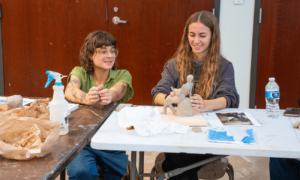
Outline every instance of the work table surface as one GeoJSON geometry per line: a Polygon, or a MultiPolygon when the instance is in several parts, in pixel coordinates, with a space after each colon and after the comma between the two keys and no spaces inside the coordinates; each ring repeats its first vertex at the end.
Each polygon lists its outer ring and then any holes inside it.
{"type": "Polygon", "coordinates": [[[257,144],[240,144],[218,143],[208,142],[207,139],[208,132],[206,131],[211,127],[208,115],[210,113],[201,113],[208,122],[208,127],[202,128],[203,132],[200,133],[194,132],[190,128],[187,134],[157,134],[151,137],[141,137],[133,130],[126,131],[119,127],[118,128],[117,116],[117,112],[113,113],[106,122],[91,140],[91,146],[96,149],[103,150],[116,150],[139,151],[159,152],[186,153],[206,154],[225,155],[254,156],[269,157],[292,158],[300,158],[300,130],[292,128],[292,124],[300,120],[300,117],[287,117],[283,116],[283,110],[280,111],[280,115],[277,119],[267,118],[267,115],[264,109],[234,109],[232,108],[220,110],[214,112],[231,112],[238,111],[249,112],[262,126],[244,126],[248,128],[253,128],[257,144]],[[101,138],[105,136],[106,138],[101,138]]]}
{"type": "Polygon", "coordinates": [[[52,152],[44,157],[40,158],[34,158],[30,160],[23,161],[13,160],[6,159],[0,156],[0,179],[7,179],[11,180],[15,179],[19,180],[24,179],[55,179],[66,167],[86,145],[116,107],[115,103],[111,103],[111,104],[97,108],[93,106],[86,106],[80,105],[78,109],[72,112],[69,116],[69,131],[67,135],[61,135],[55,143],[53,147],[52,152]]]}

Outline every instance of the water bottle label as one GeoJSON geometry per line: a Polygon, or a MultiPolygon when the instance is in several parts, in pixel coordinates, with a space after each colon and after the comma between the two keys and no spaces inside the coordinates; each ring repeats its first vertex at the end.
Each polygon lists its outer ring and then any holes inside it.
{"type": "Polygon", "coordinates": [[[280,91],[266,91],[265,94],[265,98],[272,99],[276,99],[280,98],[280,91]]]}

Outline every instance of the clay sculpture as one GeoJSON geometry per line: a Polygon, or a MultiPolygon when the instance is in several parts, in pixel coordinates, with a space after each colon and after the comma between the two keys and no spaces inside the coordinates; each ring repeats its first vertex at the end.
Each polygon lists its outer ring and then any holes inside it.
{"type": "Polygon", "coordinates": [[[7,107],[11,108],[9,109],[19,108],[23,108],[23,99],[21,95],[15,95],[7,97],[7,102],[6,100],[7,107]]]}
{"type": "Polygon", "coordinates": [[[193,107],[191,106],[190,99],[190,98],[185,96],[189,93],[189,96],[191,96],[191,92],[193,87],[192,79],[193,81],[193,75],[188,75],[187,78],[187,83],[182,86],[179,92],[178,92],[174,89],[171,87],[172,90],[176,96],[172,97],[167,97],[164,102],[164,112],[166,115],[167,111],[167,107],[169,106],[172,111],[176,116],[183,117],[189,117],[193,116],[193,107]],[[177,104],[177,106],[176,111],[172,104],[177,104]]]}

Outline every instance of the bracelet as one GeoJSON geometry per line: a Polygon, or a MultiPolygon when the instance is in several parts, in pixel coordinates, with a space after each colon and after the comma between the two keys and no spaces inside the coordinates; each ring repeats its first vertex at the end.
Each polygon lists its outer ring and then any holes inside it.
{"type": "Polygon", "coordinates": [[[167,93],[164,99],[166,99],[168,95],[167,93]]]}

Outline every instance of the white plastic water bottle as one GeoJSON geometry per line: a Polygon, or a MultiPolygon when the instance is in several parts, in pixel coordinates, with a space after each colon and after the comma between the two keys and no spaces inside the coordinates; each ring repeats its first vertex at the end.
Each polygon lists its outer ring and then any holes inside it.
{"type": "Polygon", "coordinates": [[[268,116],[268,117],[277,118],[279,115],[279,105],[280,93],[278,84],[275,82],[275,78],[269,78],[269,81],[265,88],[265,92],[266,108],[266,112],[268,116]]]}

